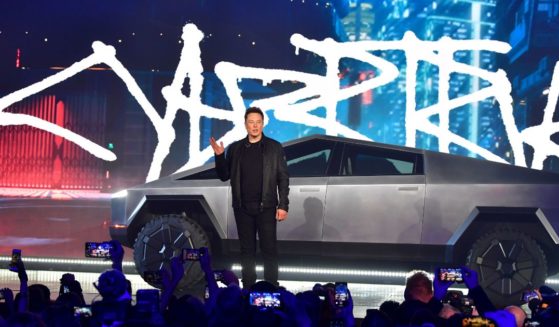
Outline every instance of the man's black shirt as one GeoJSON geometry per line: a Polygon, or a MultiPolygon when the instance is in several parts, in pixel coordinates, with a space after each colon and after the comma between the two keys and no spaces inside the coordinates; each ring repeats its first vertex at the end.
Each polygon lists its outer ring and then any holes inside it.
{"type": "MultiPolygon", "coordinates": [[[[288,198],[289,190],[289,175],[283,149],[280,143],[272,139],[268,138],[263,134],[260,142],[262,149],[262,172],[261,201],[263,208],[277,208],[289,211],[289,202],[288,198]]],[[[225,153],[215,154],[216,168],[220,180],[225,181],[230,180],[232,195],[232,204],[234,208],[241,208],[243,201],[241,195],[241,163],[243,155],[243,151],[247,146],[248,136],[243,139],[237,141],[230,145],[225,153]]]]}
{"type": "Polygon", "coordinates": [[[241,170],[241,198],[243,204],[254,203],[259,205],[262,199],[263,162],[262,143],[261,141],[254,143],[246,143],[242,151],[241,170]]]}

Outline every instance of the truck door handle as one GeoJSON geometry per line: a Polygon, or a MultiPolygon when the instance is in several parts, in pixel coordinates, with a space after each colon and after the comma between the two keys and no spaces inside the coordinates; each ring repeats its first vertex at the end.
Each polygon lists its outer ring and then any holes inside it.
{"type": "Polygon", "coordinates": [[[300,192],[318,192],[321,190],[318,188],[300,188],[300,192]]]}

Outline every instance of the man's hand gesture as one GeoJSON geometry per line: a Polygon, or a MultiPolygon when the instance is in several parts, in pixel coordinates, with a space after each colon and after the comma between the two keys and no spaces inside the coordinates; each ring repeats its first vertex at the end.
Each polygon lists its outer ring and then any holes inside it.
{"type": "Polygon", "coordinates": [[[225,148],[224,147],[223,142],[221,142],[218,144],[214,137],[210,137],[210,144],[216,155],[220,155],[224,152],[225,148]]]}

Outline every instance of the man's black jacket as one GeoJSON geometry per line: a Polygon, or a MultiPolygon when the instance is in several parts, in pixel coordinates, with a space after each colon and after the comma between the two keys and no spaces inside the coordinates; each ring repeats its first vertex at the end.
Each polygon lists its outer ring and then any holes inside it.
{"type": "MultiPolygon", "coordinates": [[[[271,208],[276,207],[288,211],[289,176],[283,148],[280,143],[263,135],[262,136],[261,144],[263,153],[263,178],[261,207],[266,208],[271,208]]],[[[233,199],[232,203],[234,208],[239,208],[242,202],[241,197],[241,184],[240,163],[242,159],[243,152],[249,142],[248,137],[235,142],[228,147],[227,154],[216,155],[215,159],[217,174],[222,181],[230,180],[233,199]]]]}

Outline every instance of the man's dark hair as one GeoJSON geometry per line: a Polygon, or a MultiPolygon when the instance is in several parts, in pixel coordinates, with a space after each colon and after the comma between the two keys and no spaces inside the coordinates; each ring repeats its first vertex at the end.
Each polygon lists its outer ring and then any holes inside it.
{"type": "Polygon", "coordinates": [[[263,121],[264,119],[264,115],[261,109],[257,107],[249,107],[246,111],[244,117],[245,121],[246,120],[248,115],[252,113],[257,113],[261,115],[263,121]]]}

